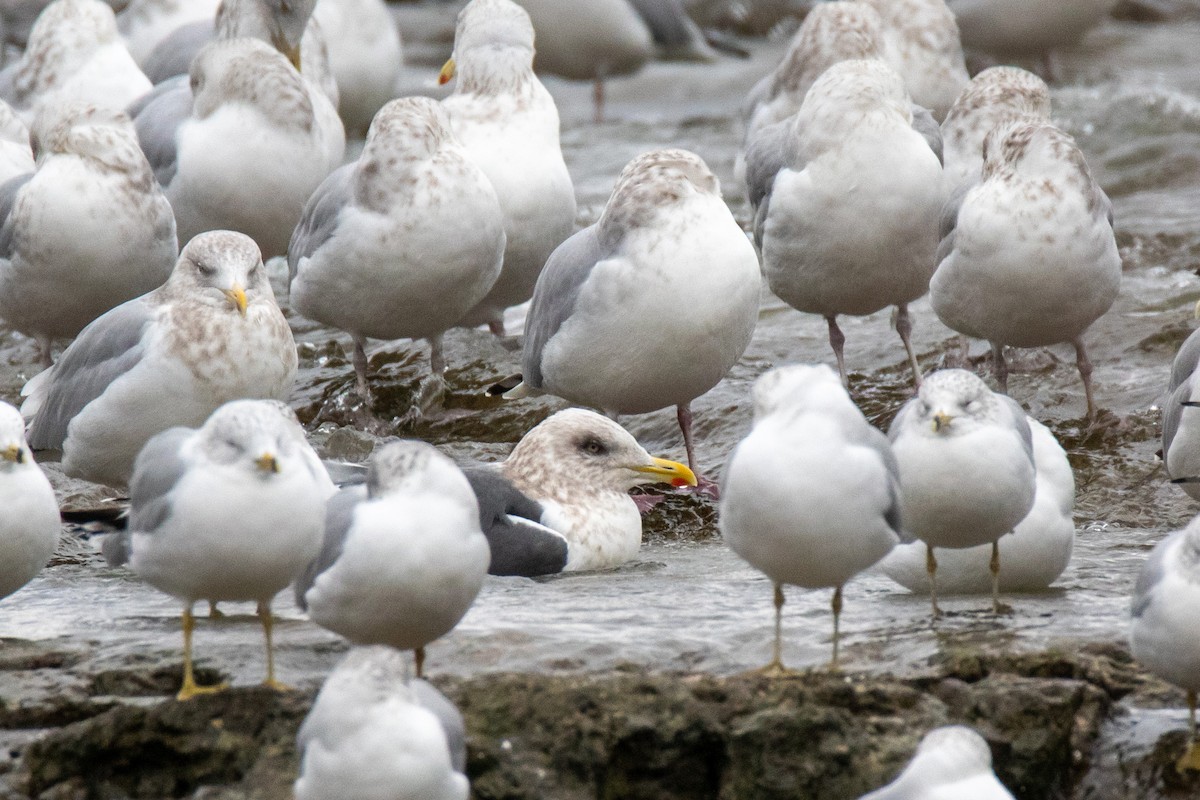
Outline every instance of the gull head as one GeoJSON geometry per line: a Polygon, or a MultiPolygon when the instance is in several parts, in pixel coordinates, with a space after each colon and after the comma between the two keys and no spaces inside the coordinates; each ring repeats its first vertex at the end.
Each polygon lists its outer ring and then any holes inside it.
{"type": "Polygon", "coordinates": [[[373,453],[368,468],[366,481],[368,496],[373,499],[394,495],[431,493],[475,500],[475,495],[463,473],[454,462],[431,445],[415,440],[399,440],[382,445],[373,453]]]}
{"type": "Polygon", "coordinates": [[[257,299],[273,297],[259,249],[252,239],[242,234],[231,231],[210,231],[195,236],[184,248],[168,282],[168,286],[181,288],[185,291],[198,293],[218,304],[227,306],[244,317],[249,305],[257,299]]]}
{"type": "Polygon", "coordinates": [[[922,426],[936,435],[950,436],[969,431],[980,425],[994,424],[1003,419],[1001,402],[982,379],[973,373],[963,369],[944,369],[926,376],[916,398],[910,401],[914,414],[906,422],[922,426]]]}
{"type": "Polygon", "coordinates": [[[20,412],[14,407],[0,400],[0,470],[6,470],[34,463],[25,438],[25,424],[20,412]]]}
{"type": "Polygon", "coordinates": [[[236,400],[225,404],[212,413],[199,431],[200,447],[210,462],[225,466],[235,466],[245,471],[247,475],[265,480],[282,473],[308,469],[302,455],[305,442],[304,432],[294,414],[285,404],[274,400],[236,400]]]}

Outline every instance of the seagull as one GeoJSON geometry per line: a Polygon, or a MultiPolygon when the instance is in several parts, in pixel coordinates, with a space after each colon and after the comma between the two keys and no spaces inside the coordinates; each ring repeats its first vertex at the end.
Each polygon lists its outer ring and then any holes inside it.
{"type": "Polygon", "coordinates": [[[435,688],[422,681],[407,682],[407,665],[397,651],[384,647],[353,648],[326,679],[296,737],[301,763],[294,789],[296,800],[332,800],[336,798],[420,798],[424,800],[466,800],[470,787],[460,765],[454,764],[450,737],[436,711],[424,705],[431,691],[457,716],[457,710],[435,688]]]}
{"type": "Polygon", "coordinates": [[[1185,690],[1189,710],[1190,746],[1177,763],[1178,772],[1200,771],[1200,733],[1197,728],[1196,710],[1200,691],[1200,639],[1196,637],[1195,609],[1200,606],[1200,518],[1160,541],[1151,552],[1140,574],[1134,591],[1130,639],[1133,656],[1154,673],[1185,690]]]}
{"type": "Polygon", "coordinates": [[[128,529],[105,539],[103,550],[111,566],[127,564],[142,580],[183,601],[184,670],[180,701],[225,687],[198,687],[192,667],[193,605],[198,601],[253,600],[265,634],[267,667],[266,686],[286,689],[275,677],[270,600],[296,577],[319,551],[324,503],[335,489],[291,409],[275,400],[241,400],[223,404],[197,429],[174,427],[151,437],[136,459],[130,486],[130,515],[128,529]]]}
{"type": "Polygon", "coordinates": [[[831,668],[839,668],[839,625],[844,584],[883,558],[900,541],[909,539],[900,526],[900,489],[896,459],[885,436],[871,425],[853,403],[836,374],[827,365],[795,365],[770,370],[756,381],[753,391],[755,418],[751,433],[737,445],[726,466],[719,513],[719,529],[732,550],[771,580],[775,590],[775,632],[773,658],[764,671],[781,674],[781,617],[785,583],[809,589],[832,587],[833,636],[831,668]]]}
{"type": "Polygon", "coordinates": [[[43,366],[51,365],[51,340],[72,337],[107,310],[158,287],[168,278],[178,256],[174,214],[139,147],[133,124],[123,111],[80,101],[43,103],[34,121],[32,137],[40,156],[35,171],[0,185],[0,315],[11,327],[39,340],[43,366]]]}
{"type": "Polygon", "coordinates": [[[1025,56],[1041,56],[1047,76],[1053,74],[1052,51],[1078,43],[1088,31],[1101,23],[1116,4],[1116,0],[1060,0],[1051,4],[1038,0],[947,0],[947,4],[956,17],[964,47],[1004,59],[1025,56]]]}
{"type": "Polygon", "coordinates": [[[426,645],[449,632],[470,608],[486,577],[490,554],[487,540],[480,529],[478,504],[464,474],[453,462],[430,445],[418,441],[402,440],[384,445],[374,453],[369,465],[366,485],[344,489],[328,501],[322,550],[295,583],[296,603],[308,611],[312,621],[358,644],[381,644],[404,650],[414,650],[417,678],[422,676],[426,645]]]}
{"type": "Polygon", "coordinates": [[[993,771],[991,751],[985,739],[971,728],[960,725],[936,728],[923,737],[913,758],[897,778],[887,786],[862,796],[859,800],[1014,800],[1013,796],[996,777],[993,771]]]}
{"type": "Polygon", "coordinates": [[[338,110],[348,133],[357,136],[365,135],[374,115],[384,104],[395,96],[396,84],[404,64],[400,32],[385,0],[321,0],[313,11],[313,17],[318,23],[326,42],[329,65],[338,88],[338,110]]]}
{"type": "Polygon", "coordinates": [[[1195,408],[1200,407],[1200,381],[1196,380],[1195,370],[1200,357],[1200,332],[1194,331],[1181,346],[1174,359],[1168,389],[1168,396],[1162,407],[1162,458],[1172,482],[1176,484],[1193,499],[1200,499],[1200,430],[1197,430],[1195,408]]]}
{"type": "Polygon", "coordinates": [[[191,23],[212,21],[221,0],[131,0],[116,17],[119,30],[132,56],[141,65],[160,41],[180,27],[191,23]]]}
{"type": "Polygon", "coordinates": [[[359,160],[335,170],[313,193],[293,234],[288,252],[292,307],[308,318],[349,331],[354,339],[354,364],[359,395],[369,401],[365,339],[426,338],[431,346],[432,386],[423,386],[418,406],[427,406],[444,393],[442,336],[488,293],[500,274],[505,245],[504,217],[491,182],[457,142],[448,115],[435,100],[415,97],[392,100],[375,117],[359,160]]]}
{"type": "Polygon", "coordinates": [[[22,414],[30,420],[29,441],[34,450],[63,450],[63,470],[69,475],[121,488],[128,484],[136,455],[152,436],[173,426],[199,426],[225,401],[244,398],[286,399],[291,391],[298,357],[288,324],[275,302],[259,252],[250,238],[226,230],[197,235],[184,249],[167,283],[149,293],[121,304],[86,326],[53,366],[33,377],[23,388],[22,414]]]}
{"type": "Polygon", "coordinates": [[[36,167],[30,143],[29,131],[22,119],[8,103],[0,99],[0,186],[11,179],[34,171],[36,167]]]}
{"type": "Polygon", "coordinates": [[[547,393],[612,414],[640,414],[675,405],[691,470],[697,471],[691,431],[691,401],[714,387],[736,363],[750,342],[758,318],[761,278],[755,251],[722,199],[718,180],[699,156],[686,150],[664,149],[636,156],[623,170],[598,222],[572,236],[555,250],[539,278],[527,317],[522,358],[523,381],[505,396],[518,397],[547,393]]]}
{"type": "Polygon", "coordinates": [[[1092,368],[1082,337],[1087,328],[1110,308],[1118,295],[1122,266],[1114,234],[1111,202],[1093,178],[1074,139],[1048,122],[1016,120],[994,128],[985,141],[982,182],[954,199],[943,212],[943,236],[938,253],[939,264],[930,284],[932,305],[941,322],[959,333],[991,342],[994,372],[1002,391],[1007,391],[1007,370],[1003,346],[1038,347],[1069,341],[1075,349],[1077,367],[1084,386],[1088,420],[1094,423],[1098,414],[1091,381],[1092,368]]]}
{"type": "Polygon", "coordinates": [[[992,578],[993,609],[999,614],[1003,609],[998,598],[1001,561],[998,540],[1017,526],[1033,507],[1036,483],[1031,431],[1022,409],[1008,396],[993,393],[976,374],[960,369],[942,369],[926,377],[916,396],[903,405],[888,430],[899,469],[903,493],[903,526],[925,544],[932,607],[935,618],[941,615],[937,600],[935,548],[968,548],[991,543],[992,554],[989,566],[992,578]]]}
{"type": "Polygon", "coordinates": [[[824,315],[840,376],[847,380],[843,354],[844,337],[835,319],[842,314],[865,316],[893,304],[896,308],[895,327],[905,347],[916,385],[922,377],[911,343],[908,304],[924,295],[936,265],[937,225],[943,200],[940,143],[935,126],[928,137],[915,129],[911,105],[900,76],[880,60],[853,60],[834,63],[814,82],[795,117],[752,138],[745,160],[750,199],[757,207],[753,231],[762,251],[763,269],[772,292],[799,311],[824,315]]]}
{"type": "MultiPolygon", "coordinates": [[[[534,74],[534,31],[527,12],[509,0],[473,0],[459,14],[453,55],[443,68],[440,79],[443,83],[458,75],[455,91],[443,101],[455,133],[469,156],[481,167],[496,190],[503,212],[507,239],[503,270],[491,291],[460,323],[471,327],[485,322],[496,336],[504,336],[504,308],[525,302],[532,294],[539,275],[552,251],[573,232],[576,204],[572,182],[561,153],[558,112],[553,99],[534,74]]],[[[571,8],[572,16],[587,9],[571,8]]]]}
{"type": "Polygon", "coordinates": [[[479,504],[480,522],[491,548],[490,574],[532,576],[567,571],[607,569],[627,562],[637,554],[642,540],[641,516],[628,491],[636,486],[665,481],[675,486],[697,485],[695,474],[683,464],[650,456],[623,427],[606,417],[584,409],[567,409],[557,412],[529,431],[502,464],[466,470],[479,504]]]}
{"type": "Polygon", "coordinates": [[[5,511],[0,517],[0,599],[12,594],[34,578],[52,557],[60,535],[61,523],[56,497],[48,479],[35,462],[25,438],[25,423],[15,407],[0,401],[0,505],[5,511]]]}
{"type": "MultiPolygon", "coordinates": [[[[1032,592],[1044,590],[1063,573],[1071,559],[1075,537],[1073,515],[1075,492],[1073,472],[1065,452],[1049,429],[1031,417],[1025,416],[1031,430],[1035,473],[1035,498],[1029,513],[1016,525],[1011,535],[1002,536],[997,543],[1003,570],[999,577],[1001,592],[1032,592]]],[[[937,585],[940,594],[979,594],[990,592],[992,586],[990,570],[991,546],[986,544],[962,549],[942,549],[938,556],[937,585]]],[[[926,546],[922,541],[899,545],[879,565],[882,572],[913,593],[929,593],[930,584],[926,568],[926,546]]]]}

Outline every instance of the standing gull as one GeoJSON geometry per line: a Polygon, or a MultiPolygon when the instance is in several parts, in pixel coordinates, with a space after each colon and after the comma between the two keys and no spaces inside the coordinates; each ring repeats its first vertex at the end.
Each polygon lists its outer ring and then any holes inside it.
{"type": "Polygon", "coordinates": [[[934,729],[925,735],[911,761],[893,782],[882,788],[862,796],[859,800],[1014,800],[1013,796],[995,776],[992,766],[992,755],[986,740],[974,730],[966,726],[956,725],[934,729]]]}
{"type": "Polygon", "coordinates": [[[943,215],[943,237],[938,254],[940,263],[930,283],[932,305],[940,320],[954,331],[991,342],[994,370],[1002,391],[1007,391],[1007,369],[1003,346],[1038,347],[1069,341],[1075,349],[1077,367],[1084,386],[1089,422],[1098,418],[1091,380],[1092,368],[1082,337],[1087,328],[1108,310],[1118,294],[1122,263],[1114,237],[1111,202],[1093,178],[1073,139],[1049,123],[1019,120],[995,128],[985,139],[982,182],[959,197],[957,210],[949,203],[943,215]]]}
{"type": "Polygon", "coordinates": [[[103,547],[110,565],[126,564],[149,584],[183,601],[184,669],[180,700],[215,688],[196,686],[192,667],[193,605],[199,600],[219,601],[254,600],[265,635],[268,687],[284,688],[275,678],[270,600],[291,582],[319,550],[323,507],[334,487],[290,408],[275,400],[242,400],[228,403],[215,411],[199,429],[172,428],[154,436],[137,456],[130,485],[130,517],[127,531],[109,536],[103,547]]]}
{"type": "Polygon", "coordinates": [[[365,485],[342,490],[328,502],[322,551],[294,584],[297,602],[316,623],[358,644],[381,644],[404,650],[414,650],[417,676],[422,676],[426,645],[450,631],[468,610],[483,584],[489,561],[489,546],[479,526],[478,506],[468,480],[454,463],[431,446],[418,441],[398,441],[384,445],[372,455],[365,485]]]}
{"type": "Polygon", "coordinates": [[[500,273],[505,243],[503,216],[492,184],[458,144],[445,111],[433,99],[417,97],[390,101],[375,117],[360,159],[333,172],[311,196],[292,238],[288,255],[293,308],[307,317],[349,331],[354,339],[354,364],[359,395],[368,400],[366,339],[426,338],[431,345],[432,386],[422,388],[418,409],[432,404],[444,391],[442,334],[486,295],[500,273]]]}
{"type": "Polygon", "coordinates": [[[937,601],[937,564],[934,548],[967,548],[990,543],[993,607],[998,613],[1003,609],[998,599],[1001,562],[997,539],[1011,532],[1033,507],[1036,486],[1031,433],[1023,410],[1007,396],[993,393],[977,375],[961,369],[946,369],[927,376],[917,394],[900,409],[889,430],[903,488],[903,522],[905,529],[925,543],[933,615],[941,616],[937,601]]]}
{"type": "Polygon", "coordinates": [[[25,426],[18,409],[0,401],[0,507],[4,508],[0,520],[0,600],[18,590],[39,573],[52,556],[60,535],[61,523],[55,494],[47,478],[35,462],[25,439],[25,426]]]}
{"type": "Polygon", "coordinates": [[[755,422],[750,434],[738,444],[727,465],[719,513],[721,531],[730,548],[773,582],[776,615],[773,657],[766,670],[781,672],[781,617],[785,583],[811,589],[833,587],[832,667],[837,669],[843,584],[884,557],[904,537],[900,525],[900,500],[896,461],[885,436],[866,421],[829,366],[798,365],[771,370],[754,384],[755,422]]]}
{"type": "Polygon", "coordinates": [[[1171,480],[1193,499],[1200,499],[1200,431],[1197,424],[1200,420],[1195,409],[1200,407],[1200,383],[1195,372],[1200,356],[1200,332],[1194,331],[1181,346],[1173,362],[1167,398],[1162,407],[1162,457],[1171,480]]]}
{"type": "Polygon", "coordinates": [[[867,315],[893,304],[896,308],[895,327],[904,345],[916,384],[922,377],[910,339],[908,304],[925,294],[936,264],[937,226],[942,203],[940,137],[932,142],[914,128],[911,104],[899,75],[879,60],[857,60],[834,63],[812,86],[795,116],[777,128],[763,130],[763,140],[752,140],[747,155],[747,176],[751,200],[756,203],[755,234],[762,250],[763,266],[771,291],[799,311],[824,315],[840,375],[846,379],[843,351],[844,337],[836,321],[838,314],[867,315]]]}
{"type": "Polygon", "coordinates": [[[455,132],[470,157],[482,168],[495,189],[503,211],[506,236],[503,271],[487,296],[461,321],[466,325],[487,324],[496,335],[504,335],[504,308],[527,301],[550,254],[573,231],[576,208],[574,189],[560,150],[558,113],[553,99],[533,73],[534,33],[527,13],[510,0],[474,0],[459,13],[453,57],[442,71],[442,81],[455,74],[459,77],[454,93],[443,101],[455,132]]]}
{"type": "Polygon", "coordinates": [[[84,328],[54,366],[31,379],[23,389],[22,415],[31,420],[29,440],[34,449],[62,449],[64,471],[69,475],[120,487],[128,484],[136,455],[152,436],[175,425],[198,426],[221,404],[238,398],[288,398],[298,361],[289,326],[276,304],[258,250],[247,236],[220,230],[196,237],[184,248],[168,281],[156,290],[115,307],[84,328]]]}
{"type": "Polygon", "coordinates": [[[665,481],[675,486],[696,485],[695,473],[682,464],[650,456],[623,427],[603,416],[583,409],[564,409],[532,428],[498,467],[477,468],[466,471],[479,503],[481,524],[492,551],[489,573],[501,575],[537,575],[568,571],[612,568],[634,558],[642,542],[641,516],[628,491],[636,486],[665,481]]]}
{"type": "Polygon", "coordinates": [[[613,414],[640,414],[675,405],[691,469],[697,469],[691,432],[691,401],[713,388],[739,359],[749,343],[758,317],[761,277],[755,251],[722,199],[717,179],[700,157],[686,150],[668,149],[649,152],[633,159],[622,172],[598,222],[572,236],[555,250],[537,283],[527,319],[522,360],[523,382],[509,396],[548,393],[613,414]]]}
{"type": "Polygon", "coordinates": [[[1196,609],[1200,607],[1200,517],[1183,529],[1171,534],[1156,545],[1143,567],[1134,591],[1130,640],[1134,657],[1154,673],[1185,690],[1189,709],[1190,747],[1177,763],[1178,771],[1200,770],[1200,735],[1197,728],[1196,710],[1200,691],[1200,638],[1196,634],[1196,609]]]}
{"type": "Polygon", "coordinates": [[[1041,0],[947,0],[947,4],[954,13],[960,29],[963,45],[970,50],[981,51],[1002,59],[1025,56],[1041,56],[1047,76],[1053,73],[1051,51],[1076,44],[1088,31],[1102,22],[1117,2],[1113,0],[1058,0],[1052,3],[1041,0]]]}
{"type": "Polygon", "coordinates": [[[36,117],[31,135],[39,153],[36,172],[0,185],[0,315],[12,328],[39,339],[44,366],[51,364],[51,340],[74,337],[85,326],[109,309],[160,286],[170,274],[178,255],[173,212],[139,147],[133,124],[122,111],[79,101],[45,103],[36,117]]]}

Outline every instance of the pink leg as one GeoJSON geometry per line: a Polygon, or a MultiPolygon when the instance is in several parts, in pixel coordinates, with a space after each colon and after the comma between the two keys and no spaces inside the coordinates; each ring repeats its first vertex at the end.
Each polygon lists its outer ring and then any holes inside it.
{"type": "Polygon", "coordinates": [[[912,325],[906,304],[898,304],[895,322],[896,330],[900,337],[904,346],[911,366],[915,388],[919,389],[922,381],[922,374],[911,343],[911,337],[912,325]]]}
{"type": "Polygon", "coordinates": [[[844,364],[844,359],[843,350],[845,338],[837,324],[835,316],[826,316],[829,333],[829,340],[834,352],[839,372],[843,385],[848,386],[848,382],[844,364]]]}
{"type": "Polygon", "coordinates": [[[1098,413],[1094,400],[1091,378],[1093,370],[1093,366],[1088,357],[1081,336],[1071,341],[1076,351],[1076,362],[1078,371],[1083,382],[1087,407],[1087,414],[1089,423],[1094,423],[1098,413]]]}

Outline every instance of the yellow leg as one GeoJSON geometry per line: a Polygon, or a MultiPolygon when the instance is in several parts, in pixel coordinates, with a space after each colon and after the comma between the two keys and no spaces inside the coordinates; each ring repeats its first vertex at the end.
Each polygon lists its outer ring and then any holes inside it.
{"type": "Polygon", "coordinates": [[[1187,694],[1189,709],[1190,741],[1189,748],[1177,763],[1177,770],[1182,774],[1189,770],[1200,771],[1200,737],[1197,732],[1197,720],[1196,715],[1198,695],[1196,691],[1190,689],[1187,694]]]}
{"type": "Polygon", "coordinates": [[[838,585],[835,589],[832,599],[831,604],[833,615],[833,626],[832,659],[830,665],[831,671],[836,672],[840,670],[839,659],[839,625],[840,615],[843,606],[842,585],[838,585]]]}
{"type": "Polygon", "coordinates": [[[425,651],[424,647],[419,647],[414,650],[415,670],[417,678],[423,678],[423,671],[425,659],[425,651]]]}
{"type": "Polygon", "coordinates": [[[1012,607],[1000,602],[999,595],[1000,559],[998,540],[993,542],[991,558],[989,563],[989,567],[992,577],[992,589],[993,609],[994,613],[999,614],[1011,613],[1012,607]]]}
{"type": "Polygon", "coordinates": [[[782,663],[781,652],[782,610],[785,600],[782,584],[775,584],[774,589],[775,624],[774,628],[773,657],[771,661],[759,671],[769,676],[779,676],[789,673],[782,663]]]}
{"type": "Polygon", "coordinates": [[[932,609],[932,615],[934,619],[941,617],[942,613],[939,607],[937,599],[937,593],[936,572],[938,564],[934,554],[934,550],[932,546],[927,543],[926,562],[927,574],[929,578],[932,609]]]}
{"type": "Polygon", "coordinates": [[[257,614],[260,620],[264,633],[266,649],[267,675],[263,685],[279,691],[291,691],[292,687],[278,681],[275,676],[272,633],[273,629],[273,620],[269,602],[259,602],[257,606],[257,614]]]}
{"type": "Polygon", "coordinates": [[[184,637],[184,670],[183,683],[177,696],[178,700],[188,700],[200,694],[212,693],[227,689],[227,684],[223,683],[215,686],[201,687],[196,684],[193,671],[192,646],[192,641],[195,623],[192,611],[192,606],[190,602],[185,608],[182,615],[182,626],[184,637]]]}

